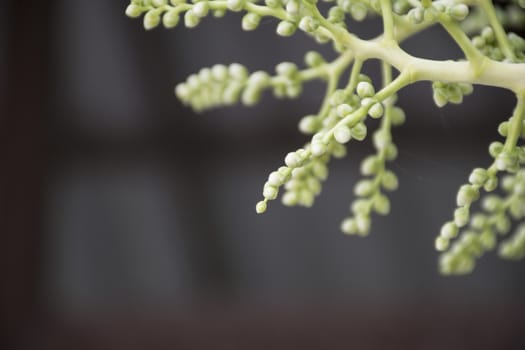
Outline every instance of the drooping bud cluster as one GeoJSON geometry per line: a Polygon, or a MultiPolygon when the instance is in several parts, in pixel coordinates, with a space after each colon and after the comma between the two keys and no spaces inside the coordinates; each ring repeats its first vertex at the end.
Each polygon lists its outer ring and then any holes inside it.
{"type": "Polygon", "coordinates": [[[288,62],[282,62],[276,68],[277,75],[273,77],[263,71],[257,71],[250,74],[245,67],[237,63],[227,66],[218,64],[210,68],[203,68],[196,74],[190,75],[185,82],[176,86],[175,91],[177,97],[184,103],[191,106],[196,111],[200,111],[221,106],[229,106],[241,101],[244,105],[252,106],[259,102],[265,89],[273,87],[274,95],[280,98],[296,98],[302,93],[302,82],[300,73],[295,64],[288,62]]]}
{"type": "MultiPolygon", "coordinates": [[[[474,169],[469,177],[469,183],[461,186],[457,195],[457,208],[454,213],[454,220],[444,224],[435,242],[436,249],[443,252],[440,261],[440,271],[445,274],[462,274],[469,273],[475,267],[475,261],[487,251],[492,250],[496,247],[498,235],[504,235],[508,233],[511,227],[511,220],[522,220],[525,216],[525,152],[525,148],[516,145],[516,136],[525,137],[524,111],[517,107],[513,116],[507,121],[500,124],[498,131],[501,135],[507,138],[505,145],[500,142],[492,142],[489,147],[489,153],[494,158],[494,162],[488,169],[478,168],[474,169]],[[499,184],[503,196],[492,194],[485,196],[481,203],[481,211],[471,215],[471,208],[474,202],[480,198],[480,191],[493,192],[498,186],[497,172],[506,172],[499,184]],[[450,244],[458,236],[457,240],[450,244]]],[[[517,238],[516,243],[511,239],[508,244],[500,247],[500,255],[513,257],[519,249],[521,238],[517,238]]]]}
{"type": "Polygon", "coordinates": [[[465,95],[469,95],[473,92],[473,88],[471,84],[465,83],[453,83],[435,82],[432,84],[433,92],[433,99],[435,103],[438,107],[443,107],[448,103],[457,104],[461,104],[465,95]]]}
{"type": "Polygon", "coordinates": [[[387,215],[390,211],[390,201],[383,191],[394,191],[399,187],[397,176],[391,171],[386,169],[386,163],[394,160],[397,156],[397,149],[391,139],[391,126],[396,126],[402,124],[405,119],[404,111],[397,107],[387,107],[386,118],[383,120],[381,128],[374,133],[373,140],[377,153],[366,158],[362,161],[360,169],[361,175],[368,177],[357,182],[354,188],[354,193],[358,198],[352,204],[350,208],[352,215],[342,221],[341,226],[341,230],[347,234],[357,234],[363,236],[368,235],[371,225],[371,213],[374,212],[380,215],[387,215]]]}

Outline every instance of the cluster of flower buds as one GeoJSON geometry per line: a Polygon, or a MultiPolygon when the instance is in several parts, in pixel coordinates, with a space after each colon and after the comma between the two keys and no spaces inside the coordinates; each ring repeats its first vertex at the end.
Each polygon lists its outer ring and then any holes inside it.
{"type": "Polygon", "coordinates": [[[438,107],[442,107],[449,103],[458,104],[462,103],[464,96],[472,93],[473,89],[472,85],[467,83],[453,83],[435,82],[432,84],[433,94],[433,99],[435,103],[438,107]]]}
{"type": "Polygon", "coordinates": [[[396,175],[391,171],[386,169],[386,163],[394,160],[397,156],[397,149],[391,139],[390,126],[396,126],[402,124],[405,119],[405,113],[397,107],[387,108],[387,118],[388,123],[383,123],[382,127],[375,132],[373,136],[373,140],[377,153],[366,158],[362,161],[360,169],[361,175],[368,177],[357,182],[354,188],[354,193],[358,198],[352,204],[350,208],[352,215],[343,220],[341,224],[341,230],[347,234],[356,234],[364,236],[368,235],[371,224],[371,215],[372,211],[380,215],[387,215],[390,211],[390,201],[383,191],[395,191],[398,187],[398,180],[396,175]]]}
{"type": "MultiPolygon", "coordinates": [[[[480,34],[472,38],[472,44],[486,56],[497,61],[502,61],[506,58],[499,45],[493,29],[489,26],[482,29],[480,34]]],[[[507,34],[507,39],[515,57],[515,62],[525,62],[525,39],[511,32],[507,34]]]]}
{"type": "Polygon", "coordinates": [[[195,111],[199,111],[220,106],[229,106],[241,101],[244,105],[251,106],[259,102],[265,89],[272,87],[275,95],[281,98],[285,97],[292,98],[299,96],[302,91],[302,84],[300,73],[295,64],[287,62],[283,62],[276,66],[277,75],[273,77],[263,71],[257,71],[249,74],[247,69],[238,63],[234,63],[228,66],[218,64],[210,68],[203,68],[196,74],[190,75],[185,82],[178,84],[175,89],[176,96],[184,103],[191,106],[195,111]]]}
{"type": "MultiPolygon", "coordinates": [[[[469,204],[457,209],[455,221],[446,223],[442,228],[439,236],[436,240],[436,249],[443,251],[447,249],[451,240],[458,236],[460,228],[469,224],[458,240],[454,242],[451,248],[442,255],[440,262],[440,271],[445,274],[463,274],[471,272],[475,265],[475,261],[487,251],[493,250],[497,243],[497,235],[506,235],[511,229],[511,220],[522,220],[525,216],[525,170],[521,170],[513,174],[503,177],[500,187],[505,195],[501,197],[493,194],[486,196],[481,203],[482,211],[469,216],[469,204]]],[[[520,229],[515,235],[500,247],[500,254],[512,258],[523,246],[520,229]]],[[[486,171],[479,169],[475,169],[469,178],[471,183],[480,184],[487,181],[486,171]]]]}
{"type": "Polygon", "coordinates": [[[432,22],[440,19],[460,21],[464,20],[468,16],[469,12],[468,6],[462,3],[459,3],[453,0],[437,0],[430,3],[428,7],[421,6],[417,6],[408,11],[407,18],[413,23],[418,24],[424,21],[432,22]]]}

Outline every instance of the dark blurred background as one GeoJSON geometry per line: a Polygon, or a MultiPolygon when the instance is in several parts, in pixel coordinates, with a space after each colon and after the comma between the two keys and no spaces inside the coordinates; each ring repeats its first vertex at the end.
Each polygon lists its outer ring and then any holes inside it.
{"type": "MultiPolygon", "coordinates": [[[[236,107],[195,115],[173,96],[173,86],[203,66],[241,61],[252,70],[270,70],[283,59],[301,62],[305,52],[318,46],[300,32],[288,40],[274,35],[276,20],[265,19],[257,32],[241,32],[239,14],[229,14],[222,20],[207,18],[198,28],[144,31],[141,21],[125,18],[126,1],[0,1],[0,153],[2,157],[0,230],[2,349],[525,349],[525,263],[501,261],[493,253],[481,258],[473,274],[461,277],[440,277],[433,242],[442,223],[451,217],[458,186],[465,182],[472,167],[488,164],[487,143],[498,138],[495,127],[511,113],[515,99],[505,91],[481,87],[460,106],[434,107],[429,83],[418,83],[400,93],[400,104],[407,112],[407,124],[393,132],[400,154],[392,169],[400,176],[401,188],[392,195],[393,211],[388,217],[375,217],[371,236],[365,239],[341,235],[338,225],[347,212],[361,159],[372,151],[370,143],[350,144],[347,159],[333,161],[323,192],[312,209],[285,208],[275,201],[264,216],[254,214],[267,174],[280,165],[285,154],[307,141],[296,129],[299,118],[318,109],[324,85],[312,82],[298,101],[275,101],[268,94],[257,108],[236,107]]],[[[459,50],[438,27],[407,41],[403,47],[418,56],[441,59],[461,57],[459,50]]],[[[366,38],[380,33],[380,22],[374,20],[355,26],[355,31],[366,38]]],[[[371,61],[364,69],[376,80],[379,64],[371,61]]],[[[335,57],[330,45],[319,49],[329,58],[335,57]]]]}

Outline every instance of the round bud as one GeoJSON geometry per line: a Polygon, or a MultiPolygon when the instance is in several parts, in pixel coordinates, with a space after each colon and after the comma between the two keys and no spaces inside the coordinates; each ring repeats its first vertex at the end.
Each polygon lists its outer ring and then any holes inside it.
{"type": "Polygon", "coordinates": [[[363,82],[359,82],[356,88],[356,91],[359,97],[364,98],[373,96],[375,93],[374,87],[369,82],[361,81],[363,82]]]}
{"type": "Polygon", "coordinates": [[[200,18],[202,18],[206,17],[209,11],[209,6],[208,1],[200,1],[195,4],[192,9],[193,13],[200,18]]]}
{"type": "Polygon", "coordinates": [[[449,10],[449,15],[454,19],[458,21],[460,21],[464,20],[467,16],[469,12],[468,6],[464,4],[456,4],[458,5],[453,5],[449,10]]]}
{"type": "Polygon", "coordinates": [[[318,121],[317,116],[313,115],[309,115],[302,118],[299,123],[299,129],[302,133],[306,134],[310,134],[315,133],[318,127],[318,121]]]}
{"type": "Polygon", "coordinates": [[[213,79],[219,82],[222,82],[228,79],[228,71],[227,66],[219,64],[215,64],[211,69],[211,74],[213,79]]]}
{"type": "Polygon", "coordinates": [[[408,18],[412,23],[417,24],[421,23],[423,20],[424,15],[424,11],[421,7],[417,7],[410,10],[407,15],[408,15],[408,18]]]}
{"type": "Polygon", "coordinates": [[[258,89],[259,89],[263,88],[267,86],[271,83],[271,79],[268,73],[264,71],[256,71],[249,76],[248,81],[248,85],[253,88],[258,89]]]}
{"type": "Polygon", "coordinates": [[[273,200],[277,198],[278,192],[278,188],[275,187],[268,184],[266,184],[263,189],[263,195],[265,199],[269,200],[273,200]]]}
{"type": "Polygon", "coordinates": [[[344,21],[344,18],[345,14],[342,8],[338,6],[334,6],[330,8],[328,15],[328,21],[333,22],[331,23],[336,23],[344,21]]]}
{"type": "Polygon", "coordinates": [[[185,13],[184,20],[185,26],[188,28],[192,28],[197,26],[200,22],[200,17],[196,16],[192,10],[190,10],[185,13]]]}
{"type": "Polygon", "coordinates": [[[183,83],[179,83],[175,88],[175,94],[179,99],[183,101],[187,101],[191,95],[191,92],[187,84],[183,83]]]}
{"type": "Polygon", "coordinates": [[[227,6],[231,11],[238,12],[242,10],[244,8],[245,4],[245,0],[227,0],[227,6]]]}
{"type": "Polygon", "coordinates": [[[228,67],[229,75],[234,79],[238,81],[243,81],[247,78],[248,74],[248,72],[246,68],[240,64],[236,63],[233,63],[228,67]]]}
{"type": "Polygon", "coordinates": [[[357,215],[355,219],[356,221],[356,225],[358,230],[358,234],[361,236],[365,236],[369,234],[371,223],[371,221],[368,215],[357,215]]]}
{"type": "Polygon", "coordinates": [[[151,0],[152,5],[156,7],[161,7],[166,5],[167,4],[167,0],[151,0]]]}
{"type": "Polygon", "coordinates": [[[312,67],[317,67],[324,63],[325,63],[325,61],[321,54],[315,51],[310,51],[306,53],[304,60],[307,66],[312,67]]]}
{"type": "Polygon", "coordinates": [[[335,128],[334,133],[334,137],[337,142],[341,144],[344,144],[350,141],[351,137],[351,130],[345,125],[340,125],[335,128]]]}
{"type": "Polygon", "coordinates": [[[160,22],[160,12],[157,10],[149,10],[144,17],[144,27],[146,30],[150,30],[158,26],[160,22]]]}
{"type": "Polygon", "coordinates": [[[356,184],[354,188],[354,193],[356,196],[363,197],[367,197],[371,195],[375,190],[374,182],[371,180],[361,180],[356,183],[356,184]]]}
{"type": "Polygon", "coordinates": [[[404,112],[401,108],[397,107],[393,107],[391,111],[391,120],[393,125],[396,126],[402,125],[405,121],[406,120],[406,116],[404,112]]]}
{"type": "Polygon", "coordinates": [[[299,1],[295,0],[288,0],[286,3],[286,13],[287,11],[290,15],[295,16],[299,14],[301,5],[300,5],[299,1]]]}
{"type": "Polygon", "coordinates": [[[352,138],[357,139],[355,140],[361,141],[365,139],[367,134],[367,128],[365,124],[361,122],[357,124],[351,129],[351,134],[352,138]]]}
{"type": "Polygon", "coordinates": [[[277,74],[283,76],[290,78],[294,77],[297,73],[298,69],[295,63],[291,62],[282,62],[277,65],[275,69],[277,74]]]}
{"type": "Polygon", "coordinates": [[[383,175],[381,179],[381,183],[384,189],[390,191],[396,190],[397,189],[399,185],[397,176],[392,172],[387,170],[383,174],[383,175]]]}
{"type": "Polygon", "coordinates": [[[505,121],[505,122],[500,123],[498,127],[498,132],[501,136],[506,137],[508,133],[509,126],[509,122],[505,121]]]}
{"type": "Polygon", "coordinates": [[[136,18],[140,16],[142,13],[142,9],[140,6],[132,4],[131,4],[127,6],[125,13],[128,17],[132,18],[136,18]]]}
{"type": "Polygon", "coordinates": [[[443,91],[443,90],[438,88],[434,88],[433,91],[433,99],[436,106],[440,107],[440,108],[445,106],[448,103],[448,99],[446,95],[443,91]]]}
{"type": "Polygon", "coordinates": [[[290,168],[296,168],[302,165],[302,160],[297,153],[298,152],[291,152],[287,154],[285,158],[285,164],[290,168]]]}
{"type": "Polygon", "coordinates": [[[356,234],[358,230],[357,224],[355,219],[351,218],[347,218],[343,220],[340,227],[341,231],[346,234],[356,234]]]}
{"type": "Polygon", "coordinates": [[[454,223],[455,223],[457,227],[463,227],[468,223],[470,215],[468,207],[460,207],[462,208],[457,208],[454,212],[454,223]]]}
{"type": "Polygon", "coordinates": [[[384,109],[382,104],[378,102],[378,103],[373,104],[371,108],[369,109],[368,113],[372,118],[377,119],[382,117],[384,110],[384,109]]]}
{"type": "Polygon", "coordinates": [[[352,4],[350,8],[350,13],[353,18],[357,21],[362,21],[366,18],[367,14],[367,10],[366,6],[362,3],[357,2],[359,3],[352,3],[352,4]]]}
{"type": "Polygon", "coordinates": [[[370,212],[370,208],[368,200],[360,199],[354,201],[351,206],[351,211],[356,215],[368,215],[370,212]]]}
{"type": "Polygon", "coordinates": [[[376,149],[381,150],[385,149],[391,142],[391,137],[389,133],[385,130],[379,130],[374,133],[373,138],[373,142],[376,149]]]}
{"type": "Polygon", "coordinates": [[[436,238],[435,243],[435,249],[441,252],[447,250],[449,246],[449,239],[448,239],[444,237],[440,236],[436,238]]]}
{"type": "Polygon", "coordinates": [[[351,106],[345,103],[337,106],[336,111],[337,115],[341,118],[343,118],[352,113],[353,109],[351,106]]]}
{"type": "Polygon", "coordinates": [[[451,239],[457,236],[459,230],[457,226],[454,222],[446,222],[442,227],[440,231],[440,235],[445,238],[450,239],[451,239]]]}
{"type": "Polygon", "coordinates": [[[489,152],[491,156],[495,158],[496,157],[500,154],[504,147],[502,143],[495,141],[497,142],[492,142],[489,146],[489,152]]]}
{"type": "Polygon", "coordinates": [[[256,29],[260,23],[261,19],[261,18],[258,14],[249,12],[244,17],[243,15],[242,22],[242,29],[246,31],[250,31],[256,29]]]}
{"type": "Polygon", "coordinates": [[[292,23],[287,21],[281,21],[278,25],[276,29],[276,32],[278,35],[287,37],[292,35],[294,34],[296,30],[296,26],[292,23]]]}
{"type": "Polygon", "coordinates": [[[325,154],[326,152],[327,147],[326,146],[323,142],[319,141],[313,141],[311,145],[311,151],[313,156],[315,157],[319,157],[325,154]]]}
{"type": "Polygon", "coordinates": [[[497,188],[498,184],[498,179],[494,176],[490,176],[485,182],[483,187],[485,191],[490,192],[494,191],[497,188]]]}
{"type": "Polygon", "coordinates": [[[299,23],[299,28],[305,32],[310,33],[311,33],[317,30],[319,26],[319,21],[315,19],[310,16],[304,16],[299,23]]]}
{"type": "Polygon", "coordinates": [[[256,204],[256,212],[259,214],[264,213],[267,209],[267,202],[265,201],[261,201],[256,204]]]}
{"type": "Polygon", "coordinates": [[[457,205],[461,207],[469,205],[473,202],[477,200],[479,197],[479,190],[473,186],[471,185],[465,185],[461,186],[458,192],[456,200],[457,201],[457,205]]]}
{"type": "Polygon", "coordinates": [[[363,160],[360,167],[360,171],[363,175],[368,176],[375,174],[379,171],[380,166],[380,162],[378,158],[375,156],[369,156],[363,160]]]}
{"type": "Polygon", "coordinates": [[[487,172],[485,169],[481,168],[475,168],[471,173],[469,177],[469,182],[472,184],[476,185],[480,185],[480,186],[484,184],[488,177],[487,172]]]}
{"type": "Polygon", "coordinates": [[[390,208],[391,208],[389,199],[386,196],[382,195],[378,195],[375,199],[373,205],[373,207],[376,212],[377,213],[381,215],[388,215],[390,212],[390,208]]]}
{"type": "Polygon", "coordinates": [[[298,197],[297,192],[293,191],[288,191],[283,195],[281,200],[284,206],[293,206],[297,205],[298,201],[298,197]]]}
{"type": "Polygon", "coordinates": [[[180,18],[179,13],[180,12],[175,9],[171,9],[165,13],[162,19],[163,23],[163,25],[167,28],[171,28],[175,27],[178,23],[180,18]]]}
{"type": "Polygon", "coordinates": [[[282,186],[284,181],[284,176],[283,178],[282,174],[277,171],[271,172],[268,178],[267,183],[271,185],[271,186],[278,187],[282,186]]]}

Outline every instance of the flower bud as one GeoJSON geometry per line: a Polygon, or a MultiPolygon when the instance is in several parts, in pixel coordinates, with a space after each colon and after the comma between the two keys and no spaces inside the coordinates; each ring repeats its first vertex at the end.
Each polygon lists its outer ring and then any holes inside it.
{"type": "Polygon", "coordinates": [[[377,119],[382,117],[383,115],[384,109],[382,104],[378,102],[373,105],[372,106],[369,110],[368,113],[372,118],[377,119]]]}
{"type": "Polygon", "coordinates": [[[162,19],[163,23],[163,25],[167,28],[171,28],[175,27],[178,23],[180,19],[179,13],[180,12],[175,9],[171,9],[165,13],[162,19]]]}
{"type": "Polygon", "coordinates": [[[457,236],[459,230],[458,229],[457,225],[453,222],[446,222],[442,227],[440,231],[440,236],[445,238],[447,239],[451,239],[457,236]]]}
{"type": "Polygon", "coordinates": [[[209,11],[209,6],[208,1],[200,1],[195,4],[192,9],[193,13],[200,18],[202,18],[206,17],[209,11]]]}
{"type": "Polygon", "coordinates": [[[287,21],[281,21],[278,25],[276,29],[276,33],[281,36],[287,37],[292,35],[294,34],[296,30],[296,26],[292,23],[287,21]]]}
{"type": "Polygon", "coordinates": [[[351,137],[351,130],[345,125],[340,125],[335,128],[334,133],[334,137],[337,142],[341,144],[344,144],[350,141],[351,137]]]}
{"type": "Polygon", "coordinates": [[[125,12],[127,16],[131,18],[135,18],[139,17],[142,13],[143,12],[141,7],[137,5],[131,4],[129,5],[128,5],[125,12]]]}
{"type": "Polygon", "coordinates": [[[362,98],[369,97],[373,96],[375,93],[374,87],[370,83],[363,81],[358,83],[356,90],[357,94],[362,98]]]}
{"type": "Polygon", "coordinates": [[[361,141],[365,139],[367,134],[367,128],[365,124],[361,122],[352,127],[351,132],[351,137],[359,141],[361,141]]]}
{"type": "Polygon", "coordinates": [[[267,202],[265,201],[261,201],[256,204],[256,212],[259,214],[264,213],[267,209],[267,202]]]}
{"type": "Polygon", "coordinates": [[[200,17],[199,17],[191,10],[190,10],[185,13],[184,20],[185,26],[188,28],[193,28],[197,26],[200,22],[200,17]]]}
{"type": "Polygon", "coordinates": [[[242,29],[246,31],[250,31],[255,29],[259,26],[261,19],[261,18],[258,14],[252,13],[251,12],[242,17],[242,29]]]}
{"type": "Polygon", "coordinates": [[[479,190],[477,189],[473,186],[469,185],[464,185],[460,187],[460,188],[457,195],[457,205],[461,207],[468,205],[475,201],[479,198],[479,190]]]}
{"type": "Polygon", "coordinates": [[[160,14],[158,10],[149,10],[144,17],[144,27],[146,30],[150,30],[158,26],[160,22],[160,14]]]}

